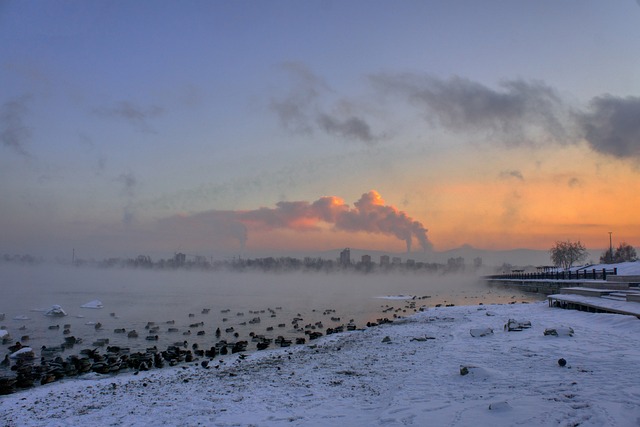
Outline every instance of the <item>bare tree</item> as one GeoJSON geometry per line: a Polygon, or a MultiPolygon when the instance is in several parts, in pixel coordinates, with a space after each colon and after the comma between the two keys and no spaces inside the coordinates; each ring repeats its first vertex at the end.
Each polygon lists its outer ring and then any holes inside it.
{"type": "Polygon", "coordinates": [[[566,242],[556,241],[555,245],[549,250],[551,260],[556,267],[560,267],[564,269],[569,269],[576,263],[583,261],[587,258],[588,254],[585,246],[580,241],[574,242],[567,240],[566,242]]]}
{"type": "Polygon", "coordinates": [[[638,258],[637,253],[634,247],[630,245],[625,242],[621,242],[613,254],[608,250],[603,253],[600,258],[600,263],[618,263],[630,261],[636,261],[638,258]]]}

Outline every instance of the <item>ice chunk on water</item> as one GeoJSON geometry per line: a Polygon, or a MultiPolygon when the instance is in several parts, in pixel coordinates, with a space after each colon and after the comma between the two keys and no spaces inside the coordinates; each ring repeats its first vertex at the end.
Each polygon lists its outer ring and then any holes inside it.
{"type": "Polygon", "coordinates": [[[100,309],[104,307],[103,303],[99,300],[93,300],[85,304],[81,305],[81,308],[100,309]]]}
{"type": "Polygon", "coordinates": [[[62,308],[60,305],[53,305],[45,314],[46,316],[59,317],[67,316],[67,314],[62,308]]]}

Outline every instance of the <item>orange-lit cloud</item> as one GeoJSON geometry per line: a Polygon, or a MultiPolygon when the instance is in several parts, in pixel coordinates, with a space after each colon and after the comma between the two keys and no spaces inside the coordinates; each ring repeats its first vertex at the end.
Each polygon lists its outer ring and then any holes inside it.
{"type": "Polygon", "coordinates": [[[208,211],[190,215],[175,216],[162,220],[162,227],[177,230],[194,236],[204,232],[217,237],[236,238],[243,248],[251,232],[271,232],[281,230],[301,232],[322,232],[328,225],[332,231],[350,233],[365,233],[395,237],[406,243],[407,252],[411,250],[413,240],[417,241],[423,251],[431,250],[432,246],[427,236],[427,230],[422,223],[412,218],[406,213],[391,205],[386,205],[380,194],[373,190],[365,194],[351,207],[338,197],[332,196],[322,197],[312,202],[302,201],[280,202],[273,208],[263,207],[255,210],[233,211],[208,211]]]}
{"type": "Polygon", "coordinates": [[[395,236],[406,243],[407,251],[411,250],[413,239],[417,240],[423,251],[431,249],[431,245],[427,237],[427,230],[420,222],[413,219],[404,212],[391,205],[386,205],[380,194],[373,190],[362,195],[360,199],[354,203],[354,208],[349,207],[342,199],[333,196],[323,197],[311,203],[303,201],[277,203],[276,208],[262,208],[255,210],[236,213],[236,219],[249,227],[268,230],[280,228],[296,229],[300,230],[317,228],[319,223],[329,223],[337,230],[351,232],[362,232],[395,236]]]}

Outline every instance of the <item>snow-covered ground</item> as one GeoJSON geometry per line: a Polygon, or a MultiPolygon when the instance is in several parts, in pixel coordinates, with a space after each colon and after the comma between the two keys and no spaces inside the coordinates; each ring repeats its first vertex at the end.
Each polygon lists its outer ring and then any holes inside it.
{"type": "Polygon", "coordinates": [[[640,426],[640,321],[634,317],[606,314],[596,314],[553,308],[544,303],[433,308],[402,321],[358,331],[328,336],[307,345],[252,353],[243,358],[235,355],[212,360],[207,370],[199,362],[161,370],[114,376],[86,376],[82,379],[67,380],[0,397],[0,424],[10,426],[168,425],[257,426],[303,425],[308,426],[427,426],[640,426]],[[531,322],[532,327],[519,332],[505,332],[502,327],[510,318],[531,322]],[[565,325],[576,331],[573,337],[544,336],[544,329],[565,325]],[[475,338],[470,335],[470,328],[492,327],[493,335],[475,338]],[[566,367],[558,364],[560,358],[566,359],[566,367]],[[469,374],[460,375],[463,365],[469,374]]]}

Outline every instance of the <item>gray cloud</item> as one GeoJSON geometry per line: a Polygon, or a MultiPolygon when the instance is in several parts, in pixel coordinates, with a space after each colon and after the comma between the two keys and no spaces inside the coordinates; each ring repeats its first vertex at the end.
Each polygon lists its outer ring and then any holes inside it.
{"type": "Polygon", "coordinates": [[[122,119],[128,122],[138,130],[146,132],[154,132],[149,123],[150,120],[160,116],[164,113],[164,108],[153,105],[146,108],[140,107],[128,101],[121,101],[112,106],[106,107],[106,106],[95,108],[93,113],[104,117],[122,119]]]}
{"type": "MultiPolygon", "coordinates": [[[[342,108],[336,108],[337,113],[329,113],[323,104],[332,92],[330,88],[323,79],[316,75],[305,65],[301,63],[284,63],[283,68],[290,76],[292,83],[289,93],[282,97],[271,101],[270,106],[271,110],[276,113],[283,127],[292,132],[310,134],[316,131],[321,131],[329,135],[341,137],[350,140],[355,140],[367,143],[373,143],[377,138],[373,133],[370,126],[364,118],[342,108]]],[[[343,106],[350,103],[342,102],[343,106]]],[[[348,110],[354,110],[353,106],[348,110]]]]}
{"type": "Polygon", "coordinates": [[[619,158],[640,158],[640,97],[615,97],[608,94],[591,99],[588,111],[576,114],[577,121],[584,138],[595,151],[619,158]]]}
{"type": "Polygon", "coordinates": [[[369,77],[375,88],[383,93],[402,96],[411,103],[422,108],[428,122],[455,132],[482,132],[493,138],[497,138],[510,145],[518,145],[532,142],[540,139],[540,133],[545,138],[561,140],[566,136],[567,132],[560,118],[565,109],[562,101],[552,88],[540,81],[506,80],[500,83],[498,91],[480,83],[456,76],[447,79],[443,79],[428,75],[404,74],[406,75],[376,75],[369,77]]]}
{"type": "Polygon", "coordinates": [[[289,76],[293,85],[286,96],[271,101],[270,107],[276,114],[285,128],[296,133],[313,133],[313,118],[314,112],[318,107],[318,101],[321,92],[325,92],[329,89],[325,82],[319,77],[314,74],[306,65],[296,62],[289,62],[282,64],[282,68],[289,76]]]}
{"type": "Polygon", "coordinates": [[[13,150],[17,153],[24,156],[29,156],[26,146],[30,140],[31,136],[31,130],[24,124],[24,119],[28,112],[28,104],[30,100],[30,96],[22,96],[8,101],[3,104],[0,113],[0,140],[4,146],[13,150]]]}
{"type": "Polygon", "coordinates": [[[351,117],[341,120],[338,118],[323,113],[318,115],[317,121],[319,126],[329,134],[336,134],[349,139],[354,139],[362,141],[366,143],[371,143],[376,139],[372,133],[370,127],[366,121],[358,117],[351,117]]]}
{"type": "Polygon", "coordinates": [[[505,170],[500,172],[499,177],[502,179],[512,179],[510,178],[516,179],[524,182],[524,178],[521,172],[517,170],[505,170]]]}

